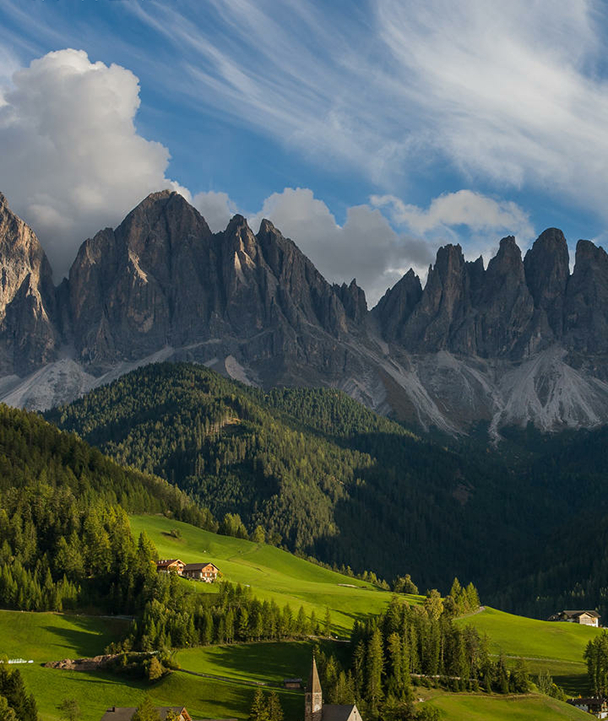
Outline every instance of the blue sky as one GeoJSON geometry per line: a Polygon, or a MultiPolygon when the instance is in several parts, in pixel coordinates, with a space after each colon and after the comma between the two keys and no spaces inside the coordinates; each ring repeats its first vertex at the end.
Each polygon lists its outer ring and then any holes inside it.
{"type": "Polygon", "coordinates": [[[234,211],[245,213],[254,227],[264,215],[295,240],[331,281],[357,277],[373,302],[412,265],[421,275],[443,242],[460,242],[470,259],[482,253],[487,262],[502,235],[514,233],[523,249],[547,226],[561,226],[573,247],[579,236],[603,241],[608,219],[608,96],[605,4],[588,0],[555,1],[435,0],[378,0],[368,3],[325,0],[0,0],[0,186],[13,208],[35,228],[59,276],[65,273],[81,241],[106,225],[115,225],[147,193],[165,186],[177,188],[202,211],[214,230],[220,230],[234,211]]]}

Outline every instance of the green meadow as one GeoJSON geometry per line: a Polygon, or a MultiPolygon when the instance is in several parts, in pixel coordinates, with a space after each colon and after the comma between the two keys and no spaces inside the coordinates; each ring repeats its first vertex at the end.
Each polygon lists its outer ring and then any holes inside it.
{"type": "Polygon", "coordinates": [[[426,703],[441,710],[445,714],[441,718],[451,721],[546,721],[572,721],[590,719],[590,715],[569,705],[541,695],[511,696],[513,697],[438,693],[426,703]]]}
{"type": "MultiPolygon", "coordinates": [[[[176,650],[174,657],[181,668],[155,683],[131,679],[102,672],[88,673],[42,668],[45,661],[101,654],[109,643],[123,635],[129,621],[123,619],[71,614],[0,611],[0,655],[35,661],[19,667],[27,686],[36,697],[42,721],[61,721],[56,705],[66,698],[76,698],[82,710],[82,721],[98,721],[109,706],[136,706],[147,692],[157,705],[186,705],[193,718],[247,718],[256,682],[279,693],[287,721],[302,717],[303,693],[280,688],[284,677],[307,677],[314,640],[215,646],[176,650]]],[[[355,619],[384,610],[392,595],[358,579],[349,578],[289,554],[275,547],[218,535],[160,516],[137,516],[130,519],[134,533],[145,530],[155,544],[161,557],[178,557],[187,562],[209,560],[217,564],[226,580],[250,585],[255,596],[275,600],[280,606],[289,603],[295,611],[301,604],[322,619],[326,608],[330,608],[334,635],[346,637],[355,619]]],[[[586,670],[581,658],[586,644],[598,631],[573,624],[542,622],[489,609],[458,621],[473,625],[490,636],[492,653],[504,653],[509,661],[524,656],[533,675],[545,669],[572,695],[586,692],[586,670]]],[[[589,717],[569,706],[541,696],[510,697],[450,693],[419,688],[416,692],[443,712],[446,721],[519,721],[551,719],[580,719],[589,717]]],[[[325,650],[331,650],[340,658],[347,650],[341,641],[318,640],[325,650]]],[[[194,591],[215,594],[217,586],[185,581],[194,591]]],[[[421,603],[421,596],[408,596],[409,602],[421,603]]]]}
{"type": "Polygon", "coordinates": [[[122,619],[104,617],[51,613],[32,613],[17,611],[0,610],[0,655],[43,663],[50,660],[90,656],[102,653],[104,648],[111,642],[123,636],[130,622],[122,619]]]}
{"type": "MultiPolygon", "coordinates": [[[[273,599],[281,606],[289,603],[295,612],[301,604],[309,614],[314,610],[318,618],[322,619],[328,607],[331,613],[333,634],[346,638],[355,620],[370,614],[380,613],[389,603],[391,594],[363,581],[345,576],[294,556],[273,546],[216,534],[160,516],[133,516],[130,521],[133,532],[138,535],[144,529],[155,545],[161,558],[179,558],[185,562],[210,561],[216,564],[226,580],[251,586],[254,594],[261,599],[273,599]],[[181,538],[175,538],[170,534],[173,529],[179,531],[181,538]]],[[[184,581],[201,592],[215,592],[214,585],[184,581]]],[[[406,596],[410,603],[421,603],[419,596],[406,596]]]]}
{"type": "MultiPolygon", "coordinates": [[[[174,657],[182,668],[195,672],[225,677],[241,681],[252,681],[280,687],[285,678],[308,678],[315,641],[292,641],[294,642],[260,643],[213,646],[179,650],[174,657]]],[[[346,649],[344,643],[321,640],[317,643],[325,653],[333,653],[340,661],[346,661],[345,654],[346,649]]]]}
{"type": "Polygon", "coordinates": [[[531,673],[537,675],[544,670],[549,671],[555,681],[569,693],[575,695],[588,692],[586,665],[583,660],[583,654],[587,643],[599,633],[598,629],[570,623],[542,621],[514,615],[487,607],[483,612],[463,619],[459,622],[474,625],[479,631],[487,634],[491,642],[492,653],[502,653],[509,657],[524,657],[531,673]]]}

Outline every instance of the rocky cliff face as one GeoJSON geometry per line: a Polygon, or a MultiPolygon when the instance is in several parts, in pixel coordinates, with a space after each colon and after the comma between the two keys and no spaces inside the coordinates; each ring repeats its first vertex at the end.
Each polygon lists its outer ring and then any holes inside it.
{"type": "Polygon", "coordinates": [[[213,235],[201,215],[178,194],[167,191],[151,195],[135,209],[115,231],[107,228],[83,244],[69,274],[69,307],[78,359],[96,373],[108,371],[119,362],[133,362],[169,347],[183,358],[221,365],[228,356],[233,364],[250,366],[251,379],[265,383],[294,382],[303,372],[312,380],[320,373],[339,373],[344,359],[336,361],[331,350],[336,340],[348,334],[347,312],[339,297],[292,241],[285,239],[269,221],[264,221],[256,237],[240,214],[233,218],[224,232],[213,235]]]}
{"type": "Polygon", "coordinates": [[[391,413],[427,428],[434,425],[453,434],[465,431],[482,420],[495,430],[504,424],[533,422],[543,429],[594,426],[608,421],[608,254],[588,241],[579,241],[574,272],[570,275],[567,242],[559,229],[546,229],[523,258],[513,237],[506,237],[485,269],[482,259],[467,263],[459,245],[440,247],[424,288],[411,270],[369,312],[363,291],[355,283],[331,286],[299,249],[266,219],[255,235],[242,216],[235,215],[224,232],[213,234],[200,214],[177,193],[165,191],[148,196],[115,230],[107,228],[83,243],[67,280],[54,290],[49,264],[32,231],[10,211],[0,195],[0,250],[3,272],[0,302],[0,397],[13,404],[42,407],[71,398],[144,362],[169,359],[199,361],[245,382],[269,386],[277,384],[328,385],[341,388],[382,413],[391,413]]]}
{"type": "Polygon", "coordinates": [[[57,342],[55,323],[55,292],[52,280],[52,272],[44,251],[32,230],[21,220],[11,212],[4,196],[0,193],[0,264],[2,275],[0,285],[0,371],[3,375],[27,373],[55,359],[57,342]]]}

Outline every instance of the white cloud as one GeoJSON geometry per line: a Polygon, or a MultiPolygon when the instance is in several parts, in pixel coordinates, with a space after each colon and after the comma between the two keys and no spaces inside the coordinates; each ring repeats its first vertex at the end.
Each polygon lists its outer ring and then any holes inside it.
{"type": "Polygon", "coordinates": [[[473,232],[487,231],[504,232],[515,235],[523,242],[530,240],[534,233],[528,215],[516,203],[509,201],[498,201],[471,190],[461,190],[454,193],[446,193],[432,200],[428,208],[424,209],[414,205],[409,205],[392,195],[372,196],[371,201],[373,206],[388,208],[391,219],[399,225],[406,225],[412,232],[423,234],[433,230],[447,229],[451,226],[465,225],[473,232]]]}
{"type": "Polygon", "coordinates": [[[170,153],[160,143],[149,141],[139,135],[133,122],[140,103],[138,79],[128,70],[119,66],[91,62],[84,51],[67,49],[48,54],[13,74],[12,85],[4,94],[5,103],[0,109],[0,144],[3,150],[0,166],[0,187],[7,197],[13,209],[32,225],[43,242],[58,281],[67,270],[81,242],[91,234],[106,226],[115,226],[129,210],[150,192],[169,187],[180,191],[189,198],[189,192],[164,176],[170,153]]]}
{"type": "Polygon", "coordinates": [[[248,220],[256,232],[262,218],[268,218],[308,256],[327,279],[334,282],[348,282],[354,277],[364,289],[370,306],[374,305],[388,288],[412,267],[424,282],[429,264],[434,261],[437,248],[446,242],[461,243],[467,258],[472,259],[483,254],[487,262],[495,252],[500,238],[506,234],[515,234],[522,249],[534,238],[534,231],[525,213],[515,203],[496,200],[468,190],[443,195],[433,200],[427,209],[407,204],[393,196],[371,196],[370,204],[348,207],[345,225],[340,226],[326,204],[315,197],[309,188],[286,188],[280,193],[275,193],[265,200],[262,209],[248,220]],[[400,228],[402,232],[395,232],[394,227],[400,228]],[[380,210],[388,213],[388,219],[380,210]]]}
{"type": "Polygon", "coordinates": [[[226,227],[232,216],[238,212],[237,206],[235,202],[231,200],[227,193],[223,192],[210,191],[197,193],[192,200],[193,205],[196,207],[206,220],[212,232],[216,232],[223,231],[226,227]]]}
{"type": "Polygon", "coordinates": [[[421,274],[434,257],[435,247],[423,239],[397,234],[379,210],[366,205],[348,207],[345,225],[340,226],[324,202],[315,198],[311,190],[302,188],[287,188],[281,193],[275,193],[266,199],[261,210],[250,219],[251,226],[256,232],[262,218],[269,218],[286,237],[290,237],[313,262],[323,275],[332,282],[350,282],[354,277],[365,291],[370,305],[374,305],[388,287],[393,284],[412,266],[421,274]]]}

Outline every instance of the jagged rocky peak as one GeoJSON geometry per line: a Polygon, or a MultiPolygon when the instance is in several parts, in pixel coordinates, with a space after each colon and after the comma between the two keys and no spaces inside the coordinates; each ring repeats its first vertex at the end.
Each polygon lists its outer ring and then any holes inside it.
{"type": "Polygon", "coordinates": [[[208,267],[208,246],[212,235],[205,220],[179,193],[169,191],[150,194],[132,211],[116,229],[106,228],[83,244],[70,271],[69,282],[70,307],[76,348],[82,360],[101,368],[121,360],[129,360],[147,355],[172,342],[186,341],[188,334],[201,332],[210,312],[209,299],[218,283],[216,269],[208,267]]]}
{"type": "Polygon", "coordinates": [[[58,334],[55,324],[55,295],[50,264],[33,230],[12,212],[4,195],[0,194],[0,264],[1,270],[0,299],[0,370],[4,373],[22,373],[33,369],[55,358],[58,342],[58,334]]]}
{"type": "Polygon", "coordinates": [[[461,333],[466,316],[471,304],[469,279],[461,246],[449,244],[438,249],[435,265],[430,267],[427,281],[419,301],[408,318],[404,330],[399,334],[405,348],[421,352],[434,352],[452,347],[455,342],[457,351],[464,342],[463,350],[470,344],[466,338],[467,332],[461,333]],[[461,337],[456,340],[453,336],[456,329],[461,337]]]}
{"type": "MultiPolygon", "coordinates": [[[[319,331],[336,337],[348,333],[347,313],[339,296],[291,240],[287,239],[268,221],[263,221],[256,237],[242,215],[234,215],[224,232],[212,234],[202,216],[179,194],[166,191],[150,195],[126,217],[116,230],[106,229],[84,243],[70,272],[70,302],[75,344],[81,359],[95,373],[122,361],[136,360],[166,348],[199,348],[185,356],[208,361],[204,343],[220,343],[231,350],[221,351],[218,345],[209,346],[209,353],[238,354],[243,362],[248,354],[247,343],[255,338],[253,355],[268,358],[296,352],[314,328],[316,346],[322,346],[319,331]]],[[[351,291],[360,304],[360,298],[353,287],[351,291]]],[[[325,357],[334,352],[324,348],[325,357]]]]}
{"type": "Polygon", "coordinates": [[[353,278],[350,284],[343,283],[340,285],[334,283],[333,288],[340,300],[349,319],[357,323],[363,323],[368,311],[366,298],[364,290],[358,286],[356,279],[353,278]]]}
{"type": "Polygon", "coordinates": [[[501,239],[498,253],[490,261],[484,277],[483,289],[478,300],[477,307],[480,318],[477,324],[477,353],[483,357],[505,357],[515,359],[526,357],[535,349],[530,345],[531,338],[536,335],[536,328],[533,323],[534,315],[534,302],[526,284],[524,267],[520,249],[512,235],[501,239]]]}
{"type": "Polygon", "coordinates": [[[574,271],[568,282],[564,306],[564,325],[565,345],[573,353],[579,355],[608,353],[608,255],[604,249],[587,240],[579,240],[577,244],[574,271]]]}
{"type": "Polygon", "coordinates": [[[527,252],[524,261],[526,282],[534,301],[535,307],[546,314],[548,324],[556,338],[561,338],[563,331],[564,300],[569,276],[569,255],[567,242],[561,230],[554,228],[549,228],[542,233],[527,252]]]}
{"type": "Polygon", "coordinates": [[[391,342],[401,338],[406,322],[419,302],[423,291],[419,277],[410,269],[392,288],[388,289],[372,311],[380,326],[382,334],[387,341],[391,342]]]}
{"type": "Polygon", "coordinates": [[[271,271],[278,284],[277,295],[277,304],[293,326],[296,321],[296,316],[321,327],[326,331],[338,337],[348,332],[347,313],[339,295],[325,279],[310,260],[291,239],[287,238],[268,220],[264,219],[256,236],[266,265],[271,271]]]}

